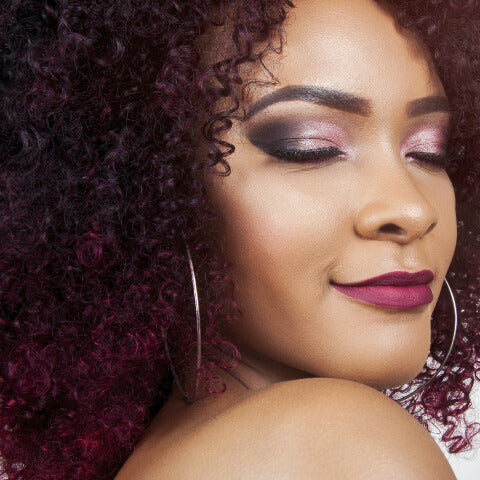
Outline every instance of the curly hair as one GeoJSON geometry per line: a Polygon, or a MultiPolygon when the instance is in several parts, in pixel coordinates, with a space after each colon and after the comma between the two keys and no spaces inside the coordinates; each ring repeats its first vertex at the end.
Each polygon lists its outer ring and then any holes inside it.
{"type": "MultiPolygon", "coordinates": [[[[182,373],[196,347],[195,322],[185,245],[190,245],[201,287],[204,329],[202,343],[204,358],[199,374],[206,393],[220,393],[224,387],[212,367],[233,368],[239,352],[217,334],[219,322],[230,321],[234,315],[227,295],[229,281],[210,228],[213,218],[197,171],[219,164],[228,175],[228,157],[235,147],[220,140],[220,133],[229,129],[242,108],[239,91],[246,81],[239,72],[248,63],[261,64],[265,54],[281,51],[282,24],[293,5],[289,0],[154,0],[109,2],[98,0],[18,0],[3,2],[0,11],[0,142],[2,167],[0,173],[0,445],[3,469],[9,479],[109,479],[115,476],[171,389],[170,363],[182,373]],[[229,51],[219,61],[205,65],[198,39],[229,22],[229,51]],[[227,364],[213,353],[215,345],[221,344],[232,349],[233,363],[227,364]],[[220,108],[220,100],[230,100],[231,108],[220,108]],[[207,147],[203,156],[198,154],[199,141],[207,147]]],[[[461,307],[459,334],[443,375],[406,403],[405,407],[428,427],[435,422],[443,426],[443,438],[452,453],[467,448],[478,427],[465,421],[473,381],[479,370],[480,324],[477,318],[480,307],[480,161],[480,0],[391,1],[398,23],[416,33],[429,49],[454,111],[449,151],[452,159],[448,172],[456,189],[459,237],[456,255],[449,274],[461,307]]],[[[441,297],[433,320],[431,358],[440,362],[445,355],[451,333],[451,314],[441,297]]],[[[412,384],[426,382],[434,368],[426,365],[412,384]]]]}

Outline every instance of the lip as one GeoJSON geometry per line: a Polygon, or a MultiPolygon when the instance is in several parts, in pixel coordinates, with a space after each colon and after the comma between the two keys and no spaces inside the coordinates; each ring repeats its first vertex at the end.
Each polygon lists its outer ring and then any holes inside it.
{"type": "Polygon", "coordinates": [[[432,291],[428,285],[434,278],[433,272],[429,270],[424,270],[414,273],[399,271],[391,272],[367,279],[359,282],[339,284],[331,281],[331,286],[341,293],[355,299],[378,306],[396,309],[404,309],[413,308],[429,304],[433,299],[432,291]]]}

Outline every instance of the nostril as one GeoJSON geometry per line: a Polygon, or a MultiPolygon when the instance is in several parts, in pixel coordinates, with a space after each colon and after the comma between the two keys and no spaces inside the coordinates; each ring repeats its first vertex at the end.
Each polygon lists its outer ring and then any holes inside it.
{"type": "Polygon", "coordinates": [[[405,230],[393,223],[388,223],[383,225],[378,229],[378,233],[385,234],[392,234],[401,235],[405,234],[405,230]]]}

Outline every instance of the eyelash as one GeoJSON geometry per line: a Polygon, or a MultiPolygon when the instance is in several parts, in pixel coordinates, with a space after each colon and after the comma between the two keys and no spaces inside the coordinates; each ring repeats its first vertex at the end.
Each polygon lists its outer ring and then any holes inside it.
{"type": "Polygon", "coordinates": [[[445,153],[440,154],[429,152],[415,151],[411,151],[406,156],[414,159],[420,163],[429,165],[437,168],[446,169],[448,166],[448,157],[445,153]]]}
{"type": "MultiPolygon", "coordinates": [[[[321,163],[335,158],[345,154],[345,153],[337,147],[331,146],[315,149],[291,149],[265,148],[266,153],[284,162],[303,163],[321,163]]],[[[448,159],[446,155],[429,152],[417,151],[410,151],[406,156],[411,158],[420,163],[431,167],[445,169],[448,165],[448,159]]]]}
{"type": "Polygon", "coordinates": [[[312,149],[279,149],[275,148],[269,149],[265,149],[268,154],[286,162],[305,163],[314,163],[330,160],[342,155],[346,153],[333,146],[327,147],[312,149]]]}

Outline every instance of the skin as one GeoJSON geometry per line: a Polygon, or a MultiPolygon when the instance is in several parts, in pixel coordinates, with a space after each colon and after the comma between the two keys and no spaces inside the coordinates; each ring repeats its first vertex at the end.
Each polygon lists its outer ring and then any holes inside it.
{"type": "MultiPolygon", "coordinates": [[[[218,230],[235,287],[234,296],[241,312],[241,320],[224,328],[224,335],[239,346],[243,362],[232,373],[221,372],[228,390],[220,396],[209,396],[187,406],[176,389],[116,478],[141,480],[213,478],[265,478],[453,479],[453,474],[435,443],[415,419],[377,390],[409,382],[423,366],[430,346],[430,319],[454,251],[456,239],[455,199],[451,183],[443,168],[419,160],[410,152],[442,153],[449,115],[443,110],[411,116],[411,102],[430,96],[444,96],[443,88],[420,45],[397,28],[388,13],[369,0],[302,0],[290,14],[285,27],[286,41],[282,55],[269,57],[266,63],[279,81],[275,86],[257,87],[249,92],[247,111],[265,96],[287,86],[309,86],[339,90],[366,99],[369,108],[362,115],[303,101],[285,101],[270,105],[236,124],[224,137],[237,148],[228,159],[233,173],[225,178],[209,173],[204,179],[208,194],[219,215],[218,230]],[[409,309],[395,309],[380,307],[345,296],[332,287],[332,282],[355,282],[393,271],[415,272],[429,268],[435,275],[430,285],[434,299],[427,305],[409,309]],[[288,137],[296,148],[338,147],[343,153],[336,157],[302,163],[280,159],[265,150],[258,140],[272,139],[281,144],[288,137]]],[[[262,78],[263,71],[250,71],[251,77],[262,78]]]]}
{"type": "Polygon", "coordinates": [[[426,55],[414,41],[397,30],[391,18],[376,5],[363,1],[350,2],[304,1],[293,12],[286,26],[286,43],[282,57],[269,63],[280,85],[254,90],[247,108],[271,92],[289,86],[310,86],[338,90],[366,98],[371,108],[364,116],[302,101],[286,101],[273,104],[234,126],[225,139],[237,147],[229,161],[232,171],[228,178],[211,175],[206,179],[209,196],[220,216],[219,228],[235,289],[234,296],[242,315],[241,320],[225,329],[225,334],[240,348],[243,364],[234,374],[253,390],[278,381],[315,376],[354,380],[379,389],[405,384],[421,370],[430,346],[430,319],[456,244],[455,200],[452,186],[445,171],[411,157],[410,151],[442,152],[449,115],[444,111],[409,117],[409,103],[430,96],[444,96],[443,88],[426,55]],[[411,309],[388,309],[351,299],[335,290],[330,282],[355,282],[393,271],[415,272],[429,268],[436,276],[430,285],[435,299],[428,305],[411,309]],[[346,153],[333,159],[303,163],[278,159],[251,143],[259,140],[275,146],[291,137],[303,139],[290,141],[296,149],[336,146],[346,153]]]}

